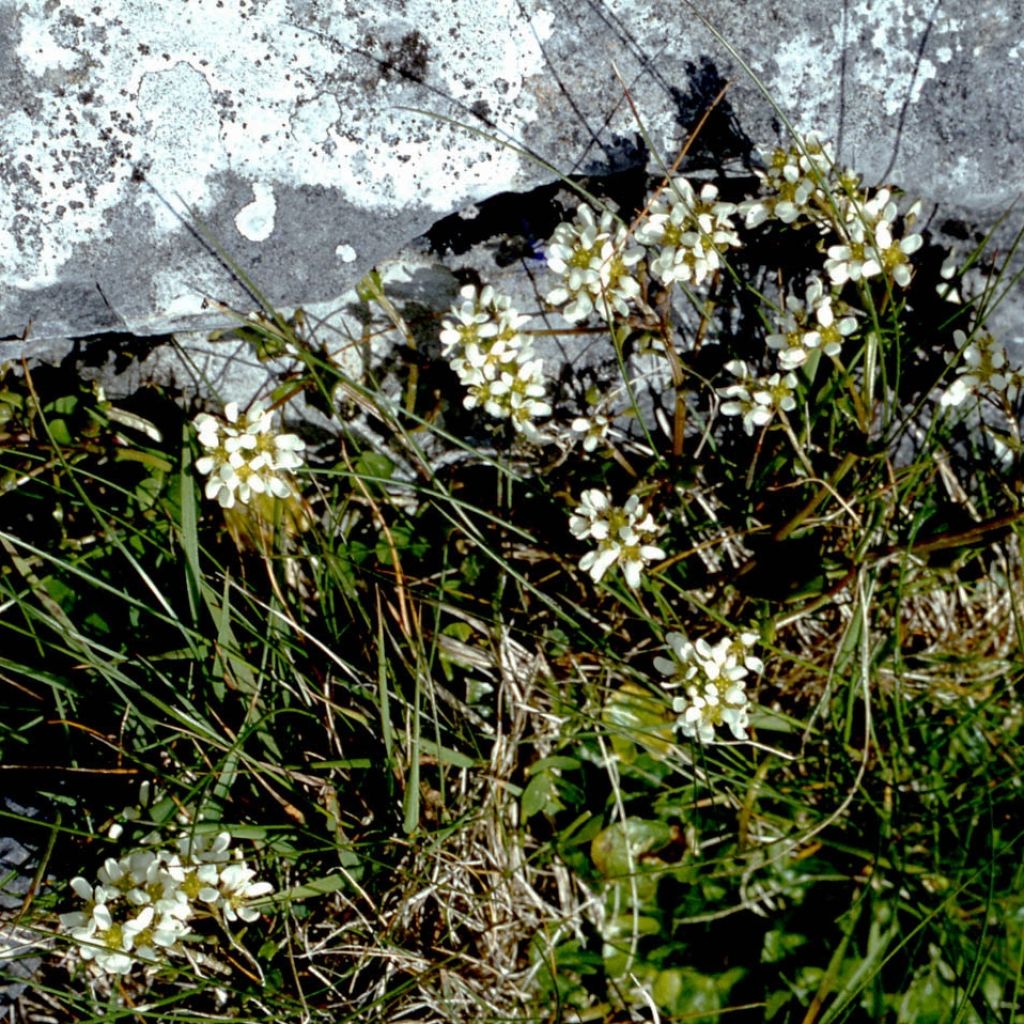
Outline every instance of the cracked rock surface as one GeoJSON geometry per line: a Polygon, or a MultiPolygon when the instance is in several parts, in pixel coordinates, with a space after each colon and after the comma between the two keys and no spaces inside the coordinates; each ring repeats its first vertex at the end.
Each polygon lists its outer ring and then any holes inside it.
{"type": "Polygon", "coordinates": [[[981,9],[963,0],[854,0],[842,5],[711,0],[692,10],[685,5],[614,0],[366,0],[187,0],[159,6],[143,0],[47,0],[29,4],[0,0],[0,119],[0,336],[3,358],[58,349],[65,338],[113,332],[154,334],[224,325],[210,299],[247,309],[254,304],[224,262],[242,269],[276,306],[310,305],[339,297],[370,268],[452,211],[499,192],[532,188],[562,173],[614,171],[646,158],[624,85],[642,116],[649,141],[670,159],[726,80],[733,80],[719,124],[733,120],[729,133],[710,125],[693,151],[727,164],[780,137],[783,113],[800,131],[818,127],[838,141],[840,157],[871,181],[892,180],[927,201],[956,205],[970,224],[990,225],[1020,191],[1019,152],[1024,122],[1024,90],[1019,89],[1021,1],[1004,0],[981,9]],[[758,76],[780,108],[774,110],[740,62],[758,76]]]}

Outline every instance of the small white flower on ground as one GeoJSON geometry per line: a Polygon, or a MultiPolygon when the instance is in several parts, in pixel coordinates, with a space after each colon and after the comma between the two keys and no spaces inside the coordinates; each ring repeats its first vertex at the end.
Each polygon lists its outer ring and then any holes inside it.
{"type": "Polygon", "coordinates": [[[225,405],[223,419],[201,412],[193,422],[204,454],[196,460],[196,470],[208,478],[205,490],[207,498],[216,500],[225,509],[233,507],[236,503],[247,504],[257,495],[268,494],[283,500],[294,495],[291,472],[302,465],[305,442],[295,434],[275,432],[273,428],[273,414],[260,403],[254,403],[246,413],[241,413],[236,402],[225,405]]]}
{"type": "Polygon", "coordinates": [[[572,421],[570,428],[574,433],[583,435],[582,448],[587,452],[594,452],[600,444],[604,443],[609,434],[611,422],[608,417],[591,408],[586,416],[578,417],[572,421]]]}
{"type": "Polygon", "coordinates": [[[940,271],[941,282],[936,287],[937,293],[946,301],[956,304],[962,304],[963,300],[960,290],[954,282],[954,278],[958,277],[958,258],[956,253],[951,251],[942,264],[940,271]]]}
{"type": "Polygon", "coordinates": [[[891,225],[887,222],[882,222],[875,231],[875,244],[880,256],[880,261],[883,271],[900,287],[905,288],[909,285],[912,275],[909,257],[919,250],[923,243],[923,237],[919,234],[910,234],[898,240],[893,237],[891,225]]]}
{"type": "Polygon", "coordinates": [[[958,375],[940,396],[940,405],[944,407],[959,406],[970,396],[985,392],[1006,393],[1010,387],[1018,385],[1021,377],[1019,371],[1012,371],[1008,368],[1006,350],[1003,344],[986,332],[977,335],[968,343],[965,331],[955,330],[954,339],[962,361],[957,370],[958,375]]]}
{"type": "Polygon", "coordinates": [[[628,317],[641,292],[639,283],[633,275],[633,268],[643,259],[644,249],[631,243],[626,226],[618,221],[611,209],[603,209],[599,221],[588,204],[580,203],[573,222],[559,224],[547,246],[546,255],[549,268],[561,278],[561,283],[547,293],[546,302],[560,308],[562,315],[571,322],[579,322],[594,314],[607,320],[613,315],[628,317]]]}
{"type": "Polygon", "coordinates": [[[592,539],[598,542],[597,548],[585,554],[579,561],[580,569],[589,573],[594,582],[598,582],[612,566],[618,564],[628,586],[636,590],[640,584],[642,571],[649,563],[666,557],[665,550],[650,542],[654,538],[658,529],[650,513],[641,508],[638,496],[632,494],[622,507],[612,505],[607,495],[599,489],[588,489],[582,493],[579,505],[570,518],[570,531],[578,540],[592,539]]]}
{"type": "Polygon", "coordinates": [[[677,716],[676,726],[684,736],[708,744],[717,741],[716,729],[725,725],[736,740],[747,739],[750,703],[745,688],[748,674],[763,672],[763,662],[751,652],[757,637],[746,631],[735,637],[724,637],[713,645],[702,638],[693,643],[680,634],[672,632],[666,636],[668,657],[657,657],[654,663],[656,670],[664,676],[663,685],[669,690],[682,690],[684,695],[673,697],[673,709],[677,716]]]}
{"type": "Polygon", "coordinates": [[[250,923],[260,917],[259,909],[249,905],[249,901],[268,895],[274,890],[268,882],[254,882],[255,871],[241,862],[229,865],[221,870],[219,884],[219,905],[228,921],[239,919],[250,923]]]}
{"type": "Polygon", "coordinates": [[[870,242],[863,224],[856,222],[850,226],[847,242],[831,246],[827,250],[827,257],[824,267],[834,285],[842,285],[849,281],[857,281],[881,274],[881,265],[878,252],[870,242]]]}
{"type": "Polygon", "coordinates": [[[718,388],[717,393],[727,400],[721,404],[720,411],[726,416],[741,416],[744,431],[752,436],[756,428],[766,426],[777,412],[787,412],[796,408],[797,379],[793,373],[783,374],[775,373],[766,378],[755,378],[748,364],[741,360],[730,360],[723,368],[739,379],[737,383],[718,388]]]}
{"type": "Polygon", "coordinates": [[[678,177],[668,182],[650,203],[647,214],[636,230],[636,240],[656,253],[649,263],[652,276],[666,286],[679,282],[699,286],[722,265],[722,256],[729,248],[741,245],[731,218],[737,208],[735,204],[719,201],[717,188],[711,183],[704,184],[698,193],[686,178],[678,177]]]}
{"type": "Polygon", "coordinates": [[[744,430],[748,435],[752,435],[757,427],[766,425],[771,419],[771,410],[754,401],[750,388],[756,384],[756,379],[747,363],[741,360],[731,360],[725,364],[724,368],[738,379],[736,383],[718,388],[717,393],[726,400],[719,406],[722,414],[728,416],[741,416],[744,430]]]}

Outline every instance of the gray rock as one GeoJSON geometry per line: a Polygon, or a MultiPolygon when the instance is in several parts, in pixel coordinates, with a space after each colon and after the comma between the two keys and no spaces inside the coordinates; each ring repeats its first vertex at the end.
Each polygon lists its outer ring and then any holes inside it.
{"type": "Polygon", "coordinates": [[[747,0],[711,0],[698,6],[716,36],[691,7],[662,3],[550,0],[452,4],[446,0],[257,0],[156,5],[139,0],[28,3],[0,0],[2,127],[0,134],[0,338],[0,358],[52,350],[59,339],[119,330],[141,335],[224,325],[224,316],[204,303],[210,297],[244,309],[256,305],[224,263],[240,267],[276,306],[330,301],[442,215],[488,195],[552,180],[558,172],[613,170],[641,160],[637,122],[622,94],[624,82],[645,122],[648,139],[669,160],[726,79],[734,82],[693,153],[701,165],[744,159],[751,144],[775,141],[781,117],[739,65],[740,53],[791,122],[804,131],[817,126],[838,139],[842,157],[872,180],[888,178],[930,201],[959,204],[984,227],[1018,195],[1024,97],[1019,85],[1021,0],[1003,0],[982,10],[964,0],[858,0],[751,5],[747,0]]]}
{"type": "MultiPolygon", "coordinates": [[[[13,836],[0,836],[0,1008],[11,1005],[24,991],[27,983],[20,979],[30,979],[42,962],[38,954],[40,943],[39,936],[29,930],[10,927],[9,919],[22,905],[31,886],[38,862],[38,854],[13,836]]],[[[19,805],[8,798],[3,798],[1,807],[15,816],[34,817],[39,811],[19,805]]]]}
{"type": "Polygon", "coordinates": [[[0,930],[0,1007],[7,1007],[14,1003],[26,990],[30,981],[40,967],[42,960],[38,953],[40,943],[38,935],[24,929],[0,930]]]}

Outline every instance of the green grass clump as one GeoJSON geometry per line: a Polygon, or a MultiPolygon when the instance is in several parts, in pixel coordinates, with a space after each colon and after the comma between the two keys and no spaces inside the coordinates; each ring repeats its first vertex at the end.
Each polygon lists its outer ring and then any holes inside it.
{"type": "Polygon", "coordinates": [[[866,188],[810,135],[740,178],[689,183],[673,170],[642,195],[599,199],[594,182],[572,182],[583,200],[554,231],[531,314],[472,274],[449,312],[399,306],[375,273],[358,290],[362,375],[342,372],[328,327],[266,309],[231,332],[290,365],[258,407],[196,410],[156,387],[117,404],[62,370],[8,371],[0,395],[2,757],[9,795],[40,813],[0,812],[40,861],[15,923],[46,955],[22,1002],[25,1020],[413,1021],[768,1020],[779,1022],[1022,1020],[1021,743],[1019,372],[984,327],[995,298],[1012,282],[974,253],[959,267],[929,249],[893,190],[866,188]],[[570,354],[557,369],[552,338],[570,354]]]}

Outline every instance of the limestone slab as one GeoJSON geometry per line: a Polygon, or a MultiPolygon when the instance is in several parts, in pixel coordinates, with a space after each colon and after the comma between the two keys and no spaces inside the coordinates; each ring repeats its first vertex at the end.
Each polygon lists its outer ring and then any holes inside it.
{"type": "Polygon", "coordinates": [[[786,3],[706,0],[697,7],[667,0],[177,0],[159,5],[146,0],[1,0],[0,5],[0,334],[3,356],[43,350],[58,339],[115,331],[145,334],[223,325],[210,299],[246,308],[256,304],[228,267],[239,268],[275,305],[296,306],[340,297],[365,271],[451,211],[498,192],[529,188],[563,173],[611,171],[648,158],[626,88],[640,113],[648,142],[668,161],[726,80],[733,83],[693,153],[697,164],[734,165],[783,133],[783,116],[802,131],[819,127],[838,141],[842,157],[872,180],[889,179],[932,202],[955,204],[985,226],[1020,192],[1024,94],[1020,86],[1022,1],[976,5],[963,0],[792,0],[786,3]]]}

